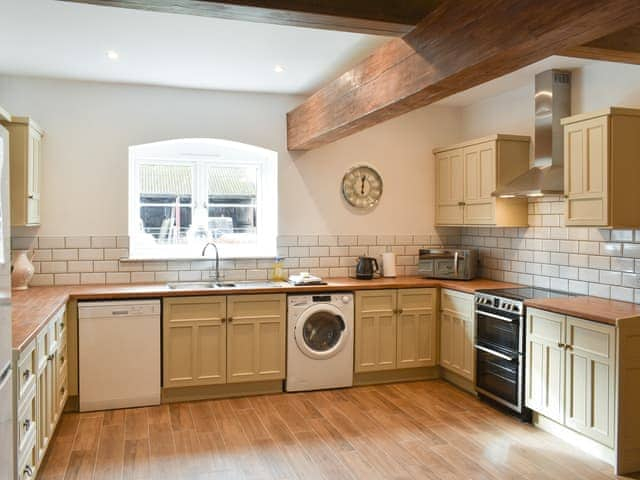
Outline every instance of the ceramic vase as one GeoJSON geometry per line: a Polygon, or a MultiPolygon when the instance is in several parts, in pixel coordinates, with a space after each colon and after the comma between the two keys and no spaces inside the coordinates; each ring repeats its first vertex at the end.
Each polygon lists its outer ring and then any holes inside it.
{"type": "Polygon", "coordinates": [[[15,258],[12,267],[12,288],[15,290],[26,290],[34,274],[34,267],[29,256],[29,250],[19,250],[14,252],[15,258]]]}

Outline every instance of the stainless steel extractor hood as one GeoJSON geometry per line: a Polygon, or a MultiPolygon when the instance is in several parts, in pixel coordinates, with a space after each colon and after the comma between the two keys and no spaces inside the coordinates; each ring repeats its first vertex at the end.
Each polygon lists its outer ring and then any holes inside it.
{"type": "Polygon", "coordinates": [[[571,109],[571,72],[556,70],[548,70],[535,76],[535,129],[534,148],[535,156],[532,168],[505,185],[499,186],[492,195],[500,198],[523,197],[535,197],[547,195],[556,195],[564,193],[564,160],[563,131],[559,120],[570,115],[571,109]]]}

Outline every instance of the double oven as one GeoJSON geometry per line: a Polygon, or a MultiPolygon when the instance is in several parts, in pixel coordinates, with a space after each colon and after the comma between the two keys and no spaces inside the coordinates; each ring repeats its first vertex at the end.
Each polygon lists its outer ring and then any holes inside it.
{"type": "Polygon", "coordinates": [[[529,287],[503,289],[479,290],[475,296],[476,330],[475,335],[476,373],[476,389],[479,394],[503,405],[518,413],[524,421],[529,421],[532,413],[524,406],[525,388],[524,382],[526,349],[525,335],[526,331],[526,308],[524,302],[529,299],[556,298],[576,296],[573,294],[546,289],[529,287]]]}
{"type": "Polygon", "coordinates": [[[497,296],[494,291],[481,291],[476,294],[476,328],[475,343],[476,365],[476,390],[481,394],[523,415],[527,414],[524,404],[524,395],[525,315],[523,301],[497,296]]]}

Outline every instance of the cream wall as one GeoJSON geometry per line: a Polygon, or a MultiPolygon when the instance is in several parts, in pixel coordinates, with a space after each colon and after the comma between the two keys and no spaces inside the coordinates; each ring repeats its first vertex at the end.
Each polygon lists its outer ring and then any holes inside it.
{"type": "Polygon", "coordinates": [[[32,115],[45,130],[42,226],[37,234],[46,236],[99,234],[120,235],[127,233],[127,148],[132,145],[174,138],[193,137],[214,137],[249,143],[279,152],[279,234],[317,233],[324,234],[383,234],[424,233],[433,231],[434,168],[431,152],[433,147],[459,140],[459,109],[443,107],[426,107],[313,151],[289,154],[286,149],[286,129],[285,114],[303,99],[293,96],[221,92],[144,86],[0,76],[0,104],[16,115],[32,115]],[[374,211],[366,214],[351,209],[342,201],[339,190],[341,177],[347,168],[357,163],[370,163],[379,169],[385,181],[382,201],[374,211]]]}
{"type": "MultiPolygon", "coordinates": [[[[640,66],[603,62],[594,62],[572,72],[572,113],[577,114],[606,108],[610,106],[640,106],[640,66]]],[[[524,134],[534,136],[534,78],[528,84],[524,86],[484,100],[463,108],[461,122],[463,138],[479,137],[495,133],[524,134]]]]}

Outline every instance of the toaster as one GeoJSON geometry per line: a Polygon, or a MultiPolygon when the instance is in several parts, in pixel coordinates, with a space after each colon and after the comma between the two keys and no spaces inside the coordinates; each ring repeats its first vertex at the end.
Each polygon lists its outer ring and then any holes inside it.
{"type": "Polygon", "coordinates": [[[418,273],[427,278],[466,280],[470,280],[475,278],[477,274],[478,264],[478,249],[419,249],[418,273]]]}

